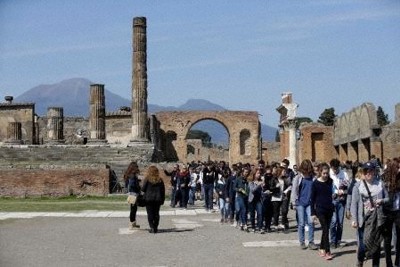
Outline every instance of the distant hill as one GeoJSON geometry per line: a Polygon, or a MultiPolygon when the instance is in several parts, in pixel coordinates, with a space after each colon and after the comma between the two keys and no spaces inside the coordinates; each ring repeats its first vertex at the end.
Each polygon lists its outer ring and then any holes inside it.
{"type": "MultiPolygon", "coordinates": [[[[40,116],[46,115],[48,107],[52,107],[59,106],[64,108],[64,116],[79,116],[88,117],[89,111],[89,90],[90,86],[93,82],[87,79],[81,78],[73,78],[49,85],[39,85],[27,91],[21,95],[15,98],[14,102],[31,102],[35,103],[35,112],[40,116]]],[[[184,110],[213,110],[218,111],[227,110],[223,107],[203,99],[190,99],[185,103],[179,107],[168,106],[166,107],[152,104],[148,104],[149,113],[155,113],[161,111],[184,110]]],[[[220,124],[213,121],[207,120],[200,122],[193,126],[193,129],[206,130],[212,138],[213,143],[221,144],[225,143],[228,139],[227,133],[224,127],[220,124]]],[[[124,98],[105,89],[105,93],[106,107],[107,111],[113,111],[117,110],[122,106],[131,106],[131,100],[124,98]]],[[[275,140],[276,128],[261,123],[262,136],[264,141],[270,141],[275,140]]]]}

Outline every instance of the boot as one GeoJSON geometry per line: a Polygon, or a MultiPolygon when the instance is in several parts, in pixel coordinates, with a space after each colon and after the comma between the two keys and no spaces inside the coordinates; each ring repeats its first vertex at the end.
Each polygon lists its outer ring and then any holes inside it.
{"type": "Polygon", "coordinates": [[[129,227],[130,230],[134,230],[135,229],[140,228],[140,225],[136,224],[136,221],[132,222],[130,222],[129,227]]]}

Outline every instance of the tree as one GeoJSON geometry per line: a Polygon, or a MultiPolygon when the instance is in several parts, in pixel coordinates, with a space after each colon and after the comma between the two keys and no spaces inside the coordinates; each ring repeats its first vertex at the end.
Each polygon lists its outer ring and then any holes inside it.
{"type": "Polygon", "coordinates": [[[378,123],[380,126],[384,126],[390,123],[389,119],[388,118],[388,114],[386,114],[381,106],[378,106],[377,113],[377,117],[378,123]]]}
{"type": "Polygon", "coordinates": [[[331,108],[325,109],[321,114],[318,120],[319,123],[321,123],[326,126],[332,126],[334,125],[334,121],[336,117],[335,112],[335,110],[332,106],[331,108]]]}
{"type": "Polygon", "coordinates": [[[314,121],[311,118],[307,117],[297,117],[296,120],[296,129],[298,129],[302,123],[310,123],[314,121]]]}
{"type": "Polygon", "coordinates": [[[211,147],[211,136],[206,132],[204,132],[200,130],[190,130],[187,135],[186,138],[189,139],[201,139],[202,141],[202,145],[207,147],[211,147]]]}
{"type": "Polygon", "coordinates": [[[275,138],[275,142],[280,142],[280,137],[279,130],[277,130],[276,133],[275,138]]]}

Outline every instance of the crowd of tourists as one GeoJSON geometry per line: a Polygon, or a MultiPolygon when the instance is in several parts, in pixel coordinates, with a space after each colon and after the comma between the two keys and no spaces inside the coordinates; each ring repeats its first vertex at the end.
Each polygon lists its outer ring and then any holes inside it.
{"type": "Polygon", "coordinates": [[[372,259],[372,266],[379,266],[381,247],[383,242],[386,261],[386,266],[393,266],[391,255],[393,246],[396,253],[394,266],[400,265],[400,177],[399,172],[400,160],[396,158],[387,161],[383,167],[379,160],[373,156],[367,163],[349,162],[342,163],[337,159],[319,163],[303,160],[299,166],[294,165],[289,168],[290,162],[286,159],[268,164],[261,160],[256,165],[239,163],[229,166],[224,162],[192,163],[181,166],[177,163],[172,170],[163,170],[170,177],[171,189],[171,207],[179,207],[185,209],[199,199],[204,200],[204,208],[210,212],[215,212],[214,204],[218,204],[218,209],[221,215],[221,223],[228,223],[243,231],[265,234],[273,232],[282,232],[287,234],[290,230],[288,216],[289,209],[294,209],[296,213],[296,222],[298,235],[300,248],[305,249],[317,250],[322,259],[331,260],[334,256],[330,249],[347,246],[342,240],[344,218],[349,219],[357,238],[357,266],[363,266],[366,259],[372,259]],[[318,247],[314,241],[314,229],[318,221],[322,232],[318,247]],[[395,242],[392,247],[392,236],[395,242]]]}

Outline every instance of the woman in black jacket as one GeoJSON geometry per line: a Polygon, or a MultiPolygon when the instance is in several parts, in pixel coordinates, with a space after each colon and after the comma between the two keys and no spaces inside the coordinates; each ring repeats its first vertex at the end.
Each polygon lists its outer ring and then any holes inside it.
{"type": "MultiPolygon", "coordinates": [[[[137,197],[140,193],[140,181],[138,177],[139,172],[140,173],[138,165],[135,161],[134,161],[129,164],[129,165],[127,169],[124,174],[124,176],[125,184],[128,189],[128,194],[137,197]]],[[[129,228],[130,230],[134,230],[136,228],[140,228],[140,226],[136,223],[137,203],[135,202],[132,204],[130,204],[130,219],[129,228]]]]}
{"type": "Polygon", "coordinates": [[[160,219],[160,206],[164,204],[165,196],[165,188],[164,183],[159,174],[159,169],[155,166],[150,166],[147,171],[146,177],[143,186],[142,191],[144,192],[144,196],[146,201],[146,209],[150,228],[149,233],[157,233],[160,219]]]}

